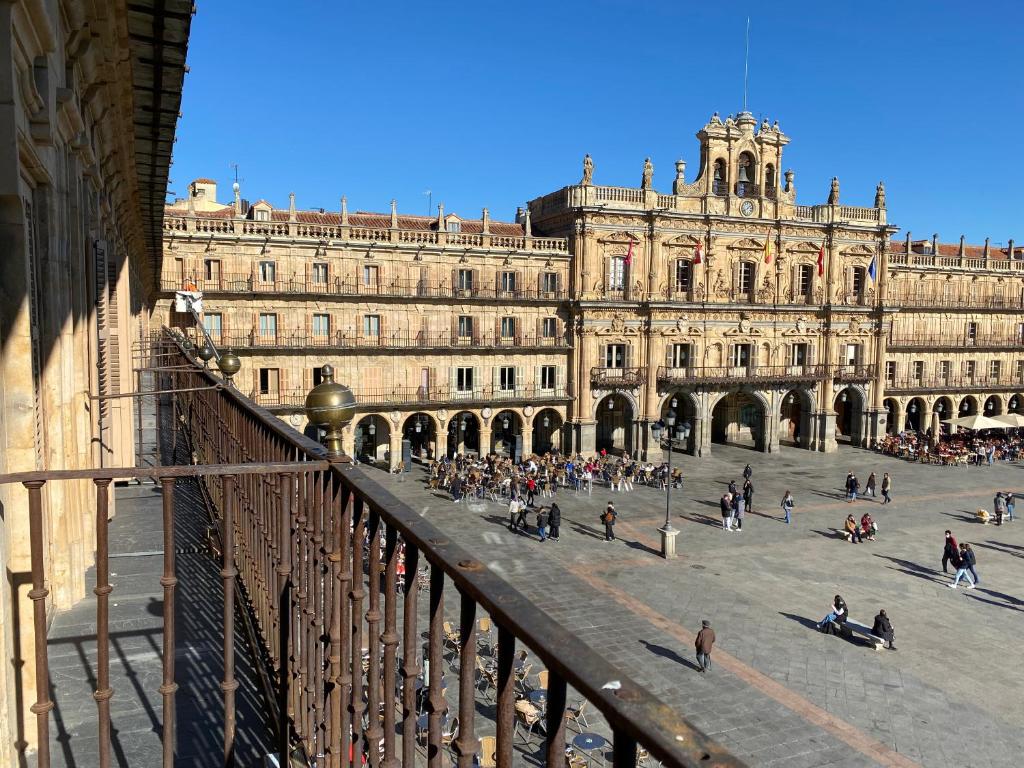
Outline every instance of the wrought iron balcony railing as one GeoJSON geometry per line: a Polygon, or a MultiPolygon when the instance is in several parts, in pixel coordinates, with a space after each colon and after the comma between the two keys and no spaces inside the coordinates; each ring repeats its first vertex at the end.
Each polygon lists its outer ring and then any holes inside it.
{"type": "Polygon", "coordinates": [[[1024,349],[1024,338],[1015,336],[995,335],[978,335],[973,337],[959,336],[951,334],[897,334],[890,338],[887,345],[890,350],[911,349],[949,348],[954,349],[1024,349]]]}
{"type": "MultiPolygon", "coordinates": [[[[508,389],[490,385],[461,389],[449,386],[417,387],[361,388],[357,385],[352,388],[358,411],[395,407],[408,408],[463,404],[484,404],[492,402],[517,402],[542,403],[563,401],[571,397],[571,391],[563,386],[547,388],[533,387],[519,387],[508,389]]],[[[309,389],[290,389],[273,392],[254,392],[251,397],[259,405],[273,410],[303,408],[309,389]]]]}
{"type": "Polygon", "coordinates": [[[1024,376],[1001,374],[997,376],[956,374],[948,376],[934,375],[917,377],[913,376],[904,376],[885,380],[885,392],[937,392],[995,390],[1018,390],[1024,387],[1024,376]]]}
{"type": "Polygon", "coordinates": [[[647,380],[647,369],[637,367],[623,368],[615,368],[593,367],[591,371],[591,386],[597,388],[633,388],[645,384],[647,380]]]}
{"type": "Polygon", "coordinates": [[[109,606],[121,587],[109,582],[108,493],[112,478],[145,477],[160,478],[163,503],[163,679],[138,679],[129,695],[159,694],[164,703],[161,723],[164,767],[175,764],[176,616],[189,617],[189,605],[175,605],[176,590],[191,573],[175,569],[175,479],[197,476],[219,520],[222,591],[223,620],[213,631],[223,638],[223,765],[234,765],[236,697],[262,697],[257,681],[235,675],[235,616],[242,610],[250,616],[270,687],[279,765],[291,764],[297,751],[303,764],[415,766],[418,758],[418,688],[426,690],[426,747],[429,764],[440,766],[443,754],[442,718],[447,706],[442,683],[446,652],[454,652],[457,679],[459,731],[453,743],[459,768],[476,765],[477,616],[485,612],[497,626],[495,752],[482,758],[504,768],[513,764],[516,647],[528,646],[548,670],[544,764],[565,766],[567,697],[570,687],[600,711],[611,727],[614,768],[635,767],[639,744],[665,766],[737,768],[742,764],[528,600],[478,558],[347,460],[329,460],[322,447],[292,430],[194,362],[168,337],[152,351],[159,389],[157,422],[173,433],[167,439],[186,441],[193,465],[30,472],[0,476],[0,484],[21,484],[27,489],[36,670],[35,713],[39,768],[50,768],[51,683],[48,672],[48,569],[60,566],[47,557],[43,486],[52,483],[90,479],[96,486],[96,616],[95,634],[97,667],[80,672],[96,693],[101,766],[111,763],[111,700],[109,606]],[[419,622],[419,566],[423,565],[429,585],[427,623],[419,622]],[[446,598],[458,602],[458,628],[450,634],[444,628],[446,598]],[[428,668],[421,678],[420,649],[425,639],[428,668]]]}
{"type": "Polygon", "coordinates": [[[831,374],[836,381],[843,382],[865,382],[874,379],[876,372],[876,366],[873,364],[858,364],[841,364],[833,366],[831,370],[831,374]]]}
{"type": "Polygon", "coordinates": [[[396,350],[439,351],[450,351],[454,349],[542,349],[565,350],[571,346],[571,337],[565,334],[548,337],[523,335],[509,336],[479,335],[465,336],[449,333],[419,333],[413,334],[401,333],[370,335],[352,331],[336,331],[323,334],[317,334],[306,331],[279,330],[273,333],[256,331],[238,334],[221,333],[221,344],[240,352],[249,349],[273,350],[313,348],[322,349],[396,350]]]}
{"type": "Polygon", "coordinates": [[[776,382],[781,383],[813,382],[827,378],[828,366],[818,365],[760,366],[747,365],[743,366],[711,366],[659,367],[657,371],[657,382],[669,385],[704,384],[737,384],[746,381],[754,381],[760,383],[776,382]]]}
{"type": "Polygon", "coordinates": [[[962,294],[937,296],[896,293],[889,296],[886,300],[886,305],[907,308],[924,308],[967,309],[1010,309],[1017,310],[1024,309],[1024,297],[1018,296],[1005,297],[987,296],[974,296],[967,294],[962,294]]]}

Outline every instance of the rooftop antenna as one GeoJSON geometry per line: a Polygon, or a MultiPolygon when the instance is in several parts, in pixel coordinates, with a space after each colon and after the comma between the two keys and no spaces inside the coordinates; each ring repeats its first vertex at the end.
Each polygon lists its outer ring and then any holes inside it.
{"type": "Polygon", "coordinates": [[[239,188],[240,182],[241,180],[238,173],[239,167],[239,163],[231,163],[229,167],[231,167],[234,171],[234,179],[233,188],[236,192],[239,188]]]}
{"type": "Polygon", "coordinates": [[[745,47],[744,74],[743,97],[743,112],[747,111],[748,91],[749,54],[749,39],[750,19],[748,15],[746,22],[745,47]]]}
{"type": "Polygon", "coordinates": [[[432,205],[432,190],[427,188],[422,194],[428,197],[428,201],[426,215],[429,217],[431,214],[433,206],[432,205]]]}

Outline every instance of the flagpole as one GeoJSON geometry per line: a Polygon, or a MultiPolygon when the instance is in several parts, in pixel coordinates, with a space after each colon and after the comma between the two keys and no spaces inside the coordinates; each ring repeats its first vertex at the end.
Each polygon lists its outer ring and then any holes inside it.
{"type": "Polygon", "coordinates": [[[750,19],[748,15],[746,22],[745,43],[744,76],[743,95],[743,112],[747,111],[748,91],[749,52],[749,39],[750,19]]]}

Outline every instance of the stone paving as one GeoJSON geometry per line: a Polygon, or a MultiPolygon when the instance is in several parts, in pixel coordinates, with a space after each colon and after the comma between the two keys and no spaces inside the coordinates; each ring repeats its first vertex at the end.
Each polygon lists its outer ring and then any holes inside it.
{"type": "Polygon", "coordinates": [[[424,488],[419,467],[403,483],[380,473],[383,482],[561,622],[753,766],[1016,766],[1024,762],[1024,711],[1020,706],[1024,669],[1017,640],[1024,623],[1024,523],[982,526],[972,520],[976,507],[990,508],[994,490],[1021,490],[1024,467],[1013,465],[963,469],[918,465],[848,447],[828,456],[789,448],[770,456],[735,447],[715,445],[713,457],[682,457],[686,489],[671,493],[672,519],[680,529],[678,560],[661,560],[658,528],[664,520],[665,492],[639,486],[629,494],[595,486],[592,495],[561,490],[556,498],[563,512],[561,542],[543,542],[507,531],[506,504],[477,500],[456,504],[424,488]],[[895,626],[898,651],[880,651],[813,631],[836,592],[845,596],[854,619],[870,624],[878,609],[885,607],[895,626]],[[949,590],[940,566],[943,532],[947,527],[976,549],[981,583],[975,590],[949,590]],[[741,470],[748,461],[754,469],[754,508],[740,533],[722,531],[717,501],[729,479],[742,483],[741,470]],[[892,474],[894,504],[843,501],[843,480],[850,469],[864,482],[870,471],[892,474]],[[858,517],[868,508],[881,527],[877,541],[852,546],[833,534],[850,510],[858,517]],[[702,617],[710,620],[718,636],[712,672],[704,677],[695,671],[692,642],[702,617]],[[610,498],[619,510],[618,541],[605,544],[597,516],[610,498]],[[797,499],[793,525],[783,524],[778,502],[788,487],[797,499]]]}

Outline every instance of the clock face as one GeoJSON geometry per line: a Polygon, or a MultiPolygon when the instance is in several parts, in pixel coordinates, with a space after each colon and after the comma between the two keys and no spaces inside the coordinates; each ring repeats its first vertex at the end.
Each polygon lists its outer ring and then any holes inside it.
{"type": "Polygon", "coordinates": [[[752,201],[747,200],[742,203],[741,208],[741,213],[745,216],[750,216],[754,211],[754,205],[752,201]]]}

